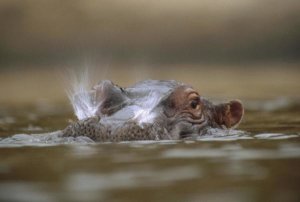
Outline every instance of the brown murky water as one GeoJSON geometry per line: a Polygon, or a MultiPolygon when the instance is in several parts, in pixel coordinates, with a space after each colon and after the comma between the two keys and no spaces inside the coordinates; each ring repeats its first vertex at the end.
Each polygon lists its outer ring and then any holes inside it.
{"type": "Polygon", "coordinates": [[[237,131],[225,131],[218,135],[210,137],[203,137],[196,141],[185,141],[129,142],[114,144],[91,143],[79,140],[75,141],[58,141],[41,139],[38,135],[28,136],[21,135],[8,139],[4,139],[15,134],[37,134],[49,132],[64,128],[70,118],[74,118],[70,108],[63,104],[57,105],[40,102],[36,104],[14,106],[4,105],[0,107],[0,171],[0,201],[26,201],[30,202],[71,201],[220,201],[228,202],[275,201],[300,201],[300,111],[299,100],[285,96],[281,98],[272,98],[262,99],[258,98],[244,99],[247,111],[243,122],[237,131]]]}

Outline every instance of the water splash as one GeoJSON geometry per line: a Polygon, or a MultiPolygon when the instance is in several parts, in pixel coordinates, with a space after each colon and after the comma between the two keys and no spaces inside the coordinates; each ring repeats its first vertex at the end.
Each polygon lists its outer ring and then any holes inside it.
{"type": "Polygon", "coordinates": [[[70,82],[71,86],[72,87],[67,90],[67,94],[72,105],[74,110],[75,115],[76,115],[79,120],[86,119],[86,118],[94,116],[98,108],[101,104],[102,103],[96,103],[90,90],[91,82],[90,75],[88,69],[86,68],[80,75],[74,73],[74,72],[70,74],[72,76],[70,82]]]}
{"type": "Polygon", "coordinates": [[[148,96],[147,96],[139,102],[140,106],[135,110],[134,111],[134,115],[133,120],[137,121],[140,126],[141,124],[141,126],[145,123],[153,123],[155,118],[156,118],[157,114],[154,110],[154,109],[159,103],[161,99],[157,92],[151,91],[148,96]]]}

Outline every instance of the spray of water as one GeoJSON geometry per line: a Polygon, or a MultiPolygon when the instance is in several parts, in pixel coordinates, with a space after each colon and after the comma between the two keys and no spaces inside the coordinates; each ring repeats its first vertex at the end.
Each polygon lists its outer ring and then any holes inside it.
{"type": "Polygon", "coordinates": [[[73,72],[69,73],[71,87],[67,90],[67,94],[72,105],[74,110],[75,115],[76,115],[79,120],[86,119],[86,118],[94,116],[98,108],[101,104],[96,102],[91,91],[90,92],[91,81],[89,72],[87,68],[85,68],[85,69],[82,73],[78,74],[77,74],[73,72]]]}
{"type": "Polygon", "coordinates": [[[145,123],[153,123],[156,116],[157,116],[157,112],[154,111],[154,108],[157,106],[161,99],[160,96],[157,95],[157,92],[151,91],[148,96],[147,96],[139,102],[139,107],[134,111],[134,115],[133,120],[137,121],[139,125],[140,124],[141,125],[145,123]]]}

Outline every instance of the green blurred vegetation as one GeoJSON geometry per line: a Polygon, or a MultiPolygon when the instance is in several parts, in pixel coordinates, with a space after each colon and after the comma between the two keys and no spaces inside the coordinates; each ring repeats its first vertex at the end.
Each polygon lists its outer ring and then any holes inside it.
{"type": "Polygon", "coordinates": [[[7,67],[12,64],[59,64],[85,57],[92,57],[97,60],[112,61],[123,63],[166,63],[170,64],[179,63],[244,63],[266,61],[284,62],[298,60],[300,49],[300,0],[288,0],[284,1],[276,0],[225,0],[215,1],[203,0],[199,1],[195,0],[178,1],[172,0],[151,1],[139,0],[104,0],[100,1],[92,0],[67,0],[63,1],[55,0],[0,0],[0,7],[0,67],[7,67]]]}

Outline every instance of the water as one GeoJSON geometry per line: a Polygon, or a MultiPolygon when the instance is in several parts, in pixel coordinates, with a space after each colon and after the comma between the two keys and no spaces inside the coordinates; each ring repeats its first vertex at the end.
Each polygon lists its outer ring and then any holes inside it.
{"type": "Polygon", "coordinates": [[[40,104],[16,108],[4,107],[0,108],[0,132],[2,140],[0,146],[0,201],[28,201],[32,202],[49,201],[219,201],[299,201],[300,175],[300,124],[299,107],[296,102],[275,100],[268,101],[251,101],[246,104],[247,111],[243,122],[237,130],[224,131],[220,130],[212,130],[210,135],[202,137],[197,140],[177,141],[151,141],[125,142],[116,144],[108,143],[95,143],[86,138],[57,138],[55,133],[40,135],[25,135],[47,133],[64,128],[68,123],[70,118],[75,119],[69,107],[46,104],[40,104]]]}

